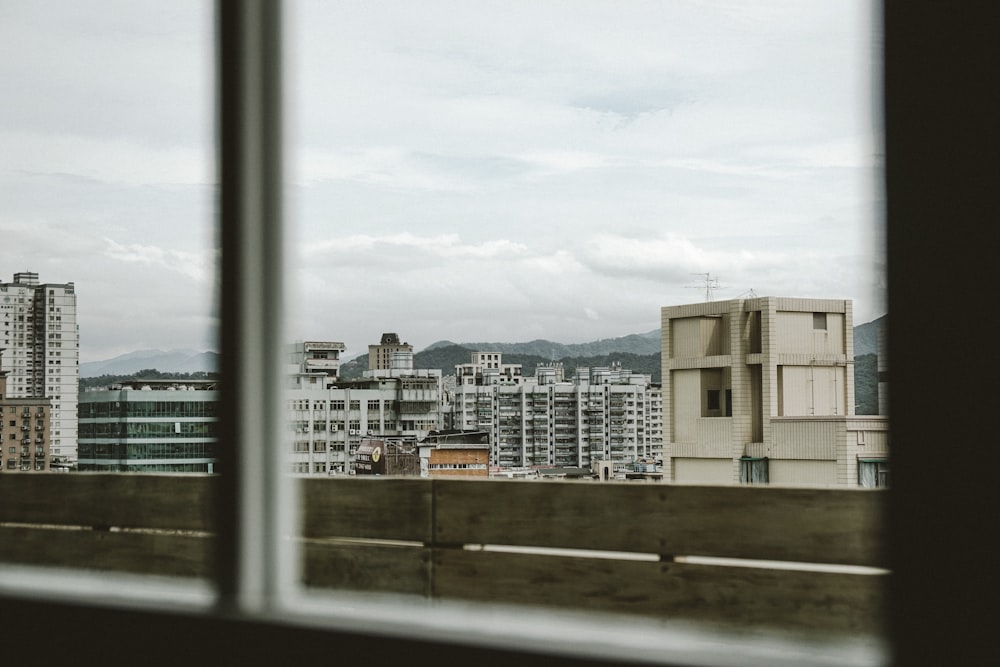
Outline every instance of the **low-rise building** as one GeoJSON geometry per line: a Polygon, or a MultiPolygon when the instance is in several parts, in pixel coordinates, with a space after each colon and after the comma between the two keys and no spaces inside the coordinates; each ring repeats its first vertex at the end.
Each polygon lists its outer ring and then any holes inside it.
{"type": "Polygon", "coordinates": [[[485,431],[468,431],[442,430],[431,433],[419,443],[419,449],[421,476],[428,477],[489,477],[489,468],[490,446],[489,433],[485,431]]]}
{"type": "Polygon", "coordinates": [[[0,435],[2,442],[0,471],[5,473],[26,472],[42,472],[50,470],[50,438],[51,398],[39,396],[10,397],[7,390],[8,371],[0,371],[0,435]]]}

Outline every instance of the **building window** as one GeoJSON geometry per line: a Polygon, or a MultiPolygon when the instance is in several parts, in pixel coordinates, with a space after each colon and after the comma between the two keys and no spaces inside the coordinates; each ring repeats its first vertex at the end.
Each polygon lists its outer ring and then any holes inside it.
{"type": "Polygon", "coordinates": [[[720,410],[720,390],[707,390],[707,410],[720,410]]]}
{"type": "Polygon", "coordinates": [[[822,313],[817,312],[813,314],[813,329],[818,330],[827,331],[827,313],[822,313]]]}
{"type": "Polygon", "coordinates": [[[889,471],[888,462],[883,459],[861,459],[859,462],[858,480],[859,478],[859,486],[866,488],[887,488],[889,485],[889,471]]]}
{"type": "Polygon", "coordinates": [[[769,461],[767,457],[760,458],[750,457],[742,457],[740,460],[740,484],[765,484],[769,483],[769,461]]]}

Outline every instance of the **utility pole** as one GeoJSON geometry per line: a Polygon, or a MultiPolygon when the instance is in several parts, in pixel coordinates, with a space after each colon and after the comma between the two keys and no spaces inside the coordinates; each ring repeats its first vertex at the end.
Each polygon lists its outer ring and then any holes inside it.
{"type": "Polygon", "coordinates": [[[704,276],[704,283],[701,285],[691,286],[687,286],[688,288],[705,289],[705,298],[706,302],[712,301],[712,294],[713,290],[720,289],[717,278],[712,278],[709,273],[695,273],[691,275],[704,276]]]}

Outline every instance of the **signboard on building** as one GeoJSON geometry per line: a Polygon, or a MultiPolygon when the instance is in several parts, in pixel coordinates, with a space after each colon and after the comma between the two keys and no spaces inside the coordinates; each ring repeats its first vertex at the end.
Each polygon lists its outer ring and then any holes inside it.
{"type": "Polygon", "coordinates": [[[385,458],[383,455],[385,444],[384,440],[367,439],[363,439],[356,453],[355,468],[356,474],[377,475],[385,474],[385,458]]]}
{"type": "Polygon", "coordinates": [[[355,473],[359,475],[379,475],[418,476],[420,472],[420,465],[415,442],[396,441],[379,438],[363,438],[356,453],[355,464],[355,473]]]}

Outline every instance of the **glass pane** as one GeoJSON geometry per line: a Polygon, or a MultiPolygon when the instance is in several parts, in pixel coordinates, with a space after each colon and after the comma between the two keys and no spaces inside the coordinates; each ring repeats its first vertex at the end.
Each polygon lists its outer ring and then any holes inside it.
{"type": "Polygon", "coordinates": [[[0,288],[4,417],[3,488],[20,497],[4,503],[4,521],[17,524],[18,538],[1,539],[6,561],[152,574],[206,575],[209,540],[199,536],[210,530],[204,505],[216,456],[216,363],[213,112],[213,20],[211,3],[193,1],[5,2],[0,10],[0,75],[5,83],[0,118],[1,265],[0,288]],[[139,473],[137,480],[113,473],[139,473]]]}
{"type": "MultiPolygon", "coordinates": [[[[885,419],[856,420],[855,355],[876,353],[874,340],[856,326],[884,316],[879,140],[876,121],[877,58],[869,3],[587,2],[359,3],[300,1],[291,11],[290,164],[297,254],[288,280],[297,303],[286,330],[299,341],[290,362],[291,471],[305,478],[305,581],[311,585],[548,604],[531,567],[492,570],[464,552],[501,546],[565,548],[637,552],[637,557],[674,558],[654,545],[614,541],[636,518],[615,513],[626,508],[660,526],[656,486],[622,506],[599,480],[740,485],[742,463],[748,493],[771,484],[857,488],[857,454],[885,448],[885,419]],[[441,378],[436,424],[399,385],[377,378],[419,378],[441,378]],[[489,460],[441,456],[450,433],[469,440],[482,431],[489,460]],[[597,498],[591,514],[555,500],[571,477],[585,480],[597,498]],[[484,484],[422,485],[407,477],[470,476],[485,463],[484,484]],[[396,540],[351,556],[337,540],[396,540]],[[531,487],[498,481],[525,477],[552,484],[551,498],[531,487]],[[860,443],[841,461],[826,434],[860,443]],[[458,571],[482,575],[463,590],[458,571]],[[369,472],[393,479],[363,484],[369,472]],[[416,475],[403,455],[417,456],[416,475]]],[[[597,594],[613,612],[629,605],[597,594]]],[[[516,556],[483,556],[514,567],[516,556]]],[[[864,390],[878,399],[874,372],[864,390]]]]}

